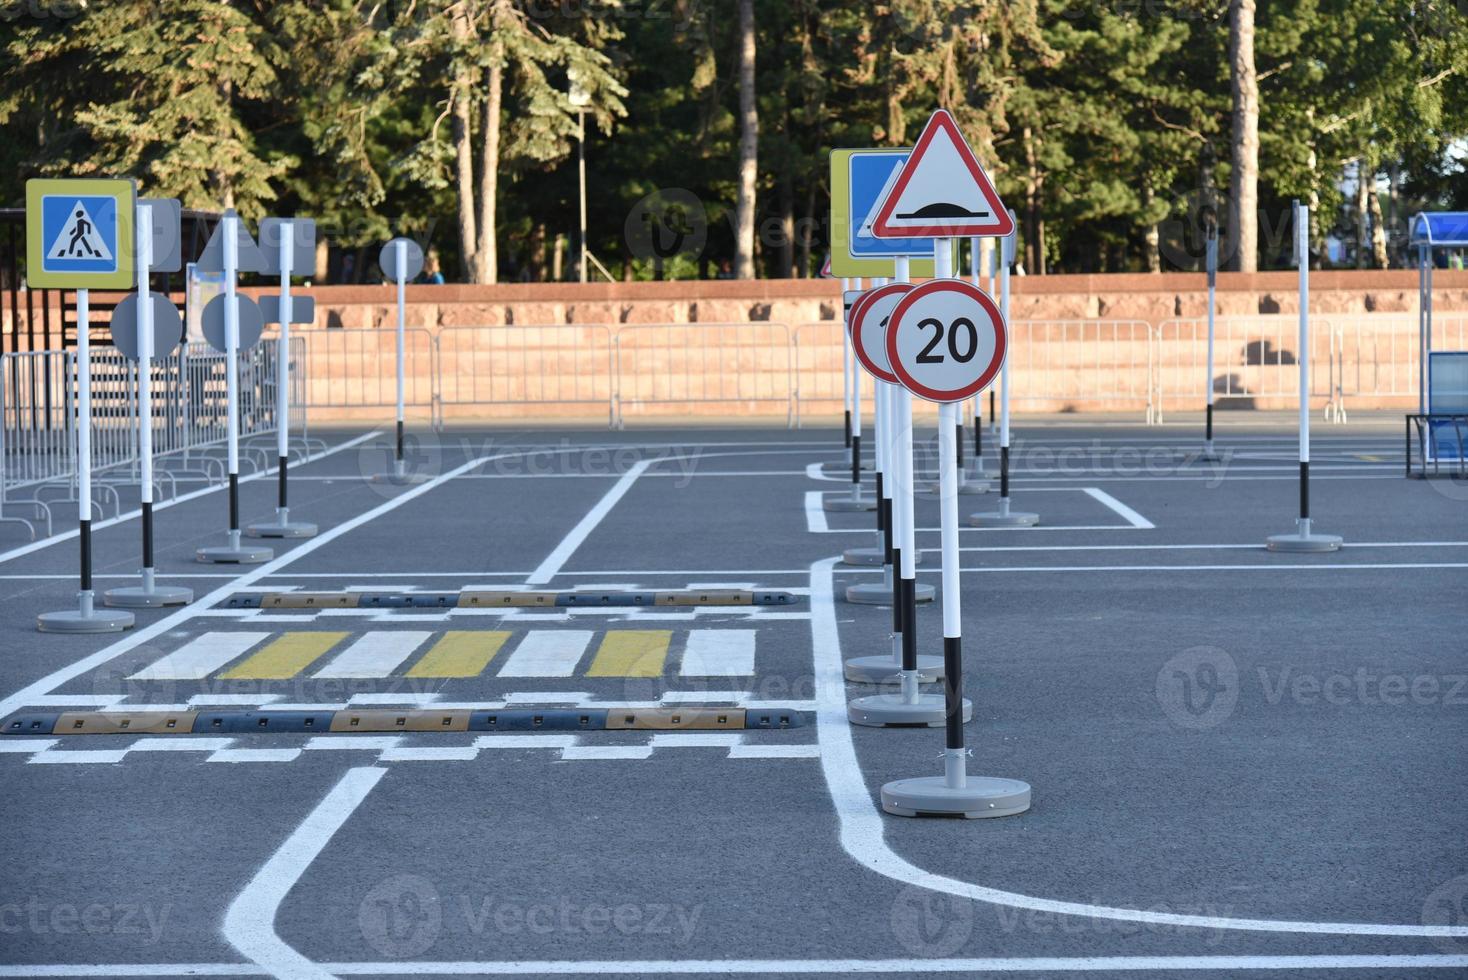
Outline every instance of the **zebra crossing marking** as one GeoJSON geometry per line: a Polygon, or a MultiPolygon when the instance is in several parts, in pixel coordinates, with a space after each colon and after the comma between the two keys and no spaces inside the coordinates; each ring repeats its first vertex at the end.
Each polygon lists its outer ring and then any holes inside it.
{"type": "Polygon", "coordinates": [[[445,633],[405,675],[409,677],[440,678],[473,677],[482,673],[511,636],[510,631],[478,631],[452,630],[445,633]]]}
{"type": "Polygon", "coordinates": [[[681,664],[680,675],[687,677],[728,677],[753,676],[756,631],[748,629],[730,629],[726,630],[690,630],[681,664]]]}
{"type": "Polygon", "coordinates": [[[234,667],[217,676],[224,680],[243,679],[256,680],[293,678],[351,634],[343,631],[325,631],[321,632],[287,632],[234,667]]]}
{"type": "Polygon", "coordinates": [[[498,672],[498,677],[571,677],[594,636],[592,631],[586,630],[528,632],[498,672]]]}
{"type": "Polygon", "coordinates": [[[666,630],[621,630],[607,632],[585,676],[591,677],[639,677],[654,678],[662,676],[672,634],[666,630]]]}
{"type": "Polygon", "coordinates": [[[269,632],[206,632],[182,647],[130,676],[129,679],[144,680],[199,680],[207,677],[269,637],[269,632]]]}
{"type": "Polygon", "coordinates": [[[315,673],[314,678],[378,678],[388,676],[411,656],[432,634],[428,631],[413,630],[409,631],[373,631],[364,634],[315,673]]]}

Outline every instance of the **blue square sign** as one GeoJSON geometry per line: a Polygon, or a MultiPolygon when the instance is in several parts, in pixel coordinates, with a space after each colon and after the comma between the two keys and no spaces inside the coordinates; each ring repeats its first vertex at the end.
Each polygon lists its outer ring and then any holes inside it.
{"type": "Polygon", "coordinates": [[[848,160],[849,174],[849,251],[854,258],[889,258],[899,256],[932,256],[934,248],[934,239],[879,239],[872,235],[870,226],[884,193],[906,161],[910,151],[904,148],[887,151],[853,153],[848,160]]]}
{"type": "Polygon", "coordinates": [[[26,279],[31,286],[43,288],[81,288],[122,289],[131,288],[134,268],[134,191],[132,181],[123,179],[36,179],[27,182],[27,248],[26,279]]]}

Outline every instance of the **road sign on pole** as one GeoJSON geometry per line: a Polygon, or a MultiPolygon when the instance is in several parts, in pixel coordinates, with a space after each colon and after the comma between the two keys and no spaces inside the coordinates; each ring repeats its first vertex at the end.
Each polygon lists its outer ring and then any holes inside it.
{"type": "Polygon", "coordinates": [[[879,238],[951,238],[980,235],[1006,236],[1015,230],[1012,218],[947,110],[940,109],[933,114],[878,210],[871,232],[879,238]]]}
{"type": "Polygon", "coordinates": [[[909,274],[924,277],[932,277],[931,248],[907,250],[907,246],[894,246],[869,235],[860,242],[869,250],[863,255],[856,254],[857,232],[868,217],[888,179],[901,165],[906,149],[843,149],[831,151],[831,269],[835,276],[892,278],[896,276],[896,256],[910,257],[909,274]],[[854,183],[851,160],[862,157],[856,168],[857,177],[854,183]],[[866,161],[867,156],[875,158],[875,164],[866,161]]]}
{"type": "Polygon", "coordinates": [[[394,465],[390,472],[373,476],[373,483],[404,485],[426,482],[427,474],[407,472],[404,450],[405,438],[405,355],[406,283],[421,272],[424,258],[422,248],[410,238],[396,237],[384,245],[379,256],[379,265],[384,274],[395,281],[397,306],[396,350],[396,423],[394,465]]]}
{"type": "Polygon", "coordinates": [[[891,314],[886,336],[887,355],[891,369],[905,388],[930,401],[943,403],[960,401],[989,387],[1004,361],[1007,344],[1007,328],[1000,311],[985,292],[961,279],[935,279],[911,289],[899,299],[891,314]]]}
{"type": "Polygon", "coordinates": [[[91,289],[128,289],[134,285],[134,182],[126,179],[32,179],[26,183],[27,282],[32,288],[91,289]]]}
{"type": "Polygon", "coordinates": [[[887,353],[886,332],[889,318],[901,297],[913,288],[909,282],[895,282],[862,293],[852,307],[850,325],[851,342],[859,363],[878,380],[891,384],[900,383],[891,369],[887,353]]]}

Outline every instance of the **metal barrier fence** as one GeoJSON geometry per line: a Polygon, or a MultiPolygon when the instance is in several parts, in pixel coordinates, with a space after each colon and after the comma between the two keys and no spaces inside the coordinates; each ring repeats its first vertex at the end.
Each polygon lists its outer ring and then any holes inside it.
{"type": "MultiPolygon", "coordinates": [[[[292,330],[292,340],[302,340],[307,357],[315,363],[316,371],[298,371],[295,376],[303,378],[301,405],[309,414],[310,409],[395,409],[397,393],[395,329],[340,329],[320,328],[292,330]]],[[[429,330],[419,327],[405,329],[405,409],[427,410],[433,425],[441,425],[437,395],[440,372],[438,339],[429,330]]]]}
{"type": "Polygon", "coordinates": [[[627,411],[672,416],[713,406],[737,412],[738,407],[764,403],[784,406],[787,426],[794,424],[792,335],[787,324],[771,322],[744,323],[713,323],[622,325],[615,337],[616,386],[613,418],[618,427],[624,425],[627,411]]]}
{"type": "MultiPolygon", "coordinates": [[[[75,500],[77,359],[73,350],[4,354],[0,361],[0,506],[29,506],[49,523],[49,509],[42,494],[61,491],[65,500],[75,500]],[[16,498],[17,491],[29,491],[29,498],[16,498]]],[[[211,481],[223,479],[223,464],[204,462],[206,455],[222,447],[228,432],[225,398],[225,355],[200,344],[185,344],[169,356],[152,362],[150,376],[153,407],[154,447],[160,485],[167,485],[179,473],[194,472],[211,481]]],[[[89,359],[92,381],[92,464],[100,503],[120,511],[121,497],[106,484],[135,479],[139,469],[138,367],[112,348],[94,348],[89,359]]],[[[239,354],[240,434],[243,439],[275,433],[278,368],[275,343],[263,343],[239,354]]],[[[304,372],[304,346],[292,341],[292,356],[300,380],[304,372]]]]}
{"type": "Polygon", "coordinates": [[[531,404],[548,408],[594,407],[607,413],[608,425],[616,425],[615,364],[612,328],[604,324],[572,324],[443,328],[437,336],[436,398],[440,422],[447,410],[457,406],[510,406],[531,404]]]}
{"type": "Polygon", "coordinates": [[[1144,405],[1147,423],[1157,421],[1154,385],[1156,351],[1151,325],[1137,320],[1037,320],[1013,322],[1008,355],[1012,402],[1058,402],[1063,410],[1078,403],[1099,403],[1116,407],[1144,405]]]}

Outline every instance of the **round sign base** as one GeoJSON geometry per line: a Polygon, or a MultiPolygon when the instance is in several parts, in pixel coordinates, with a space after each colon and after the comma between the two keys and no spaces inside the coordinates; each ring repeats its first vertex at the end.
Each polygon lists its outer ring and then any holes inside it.
{"type": "Polygon", "coordinates": [[[1275,535],[1267,538],[1266,546],[1270,552],[1298,553],[1325,553],[1339,551],[1343,544],[1343,538],[1339,536],[1312,533],[1307,530],[1288,534],[1275,535]]]}
{"type": "Polygon", "coordinates": [[[905,817],[928,816],[959,816],[970,819],[1010,816],[1025,812],[1031,806],[1031,786],[1023,781],[997,777],[967,776],[962,787],[950,787],[943,776],[933,776],[896,780],[883,785],[881,791],[882,809],[888,813],[905,817]]]}
{"type": "Polygon", "coordinates": [[[401,486],[416,485],[428,482],[429,476],[421,473],[405,472],[401,473],[390,472],[375,475],[370,479],[373,484],[401,486]]]}
{"type": "Polygon", "coordinates": [[[156,608],[178,605],[185,605],[193,601],[194,595],[193,591],[185,587],[155,585],[150,588],[146,586],[129,586],[112,589],[103,593],[104,604],[110,607],[127,608],[156,608]]]}
{"type": "MultiPolygon", "coordinates": [[[[826,462],[821,465],[821,475],[849,475],[851,471],[850,461],[843,462],[826,462]]],[[[871,472],[875,468],[872,463],[864,460],[860,465],[859,469],[863,472],[871,472]]]]}
{"type": "MultiPolygon", "coordinates": [[[[846,591],[846,601],[850,603],[890,606],[892,599],[892,587],[874,582],[849,586],[846,591]]],[[[915,587],[915,602],[929,602],[934,600],[936,591],[932,585],[919,583],[915,587]]]]}
{"type": "MultiPolygon", "coordinates": [[[[875,694],[854,699],[848,703],[848,720],[853,724],[871,727],[906,726],[940,727],[946,723],[946,709],[944,696],[940,694],[921,694],[915,703],[909,702],[900,694],[875,694]]],[[[963,705],[963,720],[967,723],[972,717],[972,702],[964,698],[963,705]]]]}
{"type": "Polygon", "coordinates": [[[981,512],[970,515],[968,522],[971,526],[981,528],[1016,528],[1033,526],[1039,524],[1039,515],[1031,512],[1013,511],[1002,505],[1008,501],[1002,501],[1000,510],[993,512],[981,512]]]}
{"type": "MultiPolygon", "coordinates": [[[[966,479],[957,485],[957,493],[962,496],[967,495],[981,495],[990,491],[990,485],[987,481],[966,479]]],[[[925,485],[918,490],[919,494],[925,497],[941,497],[941,486],[937,482],[925,485]]]]}
{"type": "Polygon", "coordinates": [[[120,611],[100,611],[94,609],[90,612],[75,609],[40,614],[37,618],[37,629],[42,632],[70,634],[91,634],[123,631],[135,626],[135,619],[132,613],[120,611]]]}
{"type": "Polygon", "coordinates": [[[248,525],[245,530],[245,534],[251,537],[262,538],[306,538],[313,537],[319,532],[316,524],[304,522],[282,521],[278,519],[272,522],[265,522],[248,525]]]}
{"type": "Polygon", "coordinates": [[[226,545],[201,548],[196,551],[196,561],[203,563],[256,564],[265,562],[273,559],[273,552],[270,548],[260,547],[226,545]]]}
{"type": "Polygon", "coordinates": [[[842,554],[842,562],[849,565],[868,566],[880,566],[884,563],[886,556],[885,548],[880,546],[858,547],[847,549],[842,554]]]}
{"type": "MultiPolygon", "coordinates": [[[[843,670],[846,680],[856,683],[883,684],[894,684],[899,682],[900,664],[890,655],[864,655],[844,660],[843,670]]],[[[918,683],[935,683],[944,679],[944,662],[941,656],[919,655],[917,659],[918,683]]]]}
{"type": "Polygon", "coordinates": [[[878,505],[874,498],[864,497],[854,498],[849,496],[827,497],[823,503],[823,511],[837,513],[862,512],[874,511],[878,505]]]}

